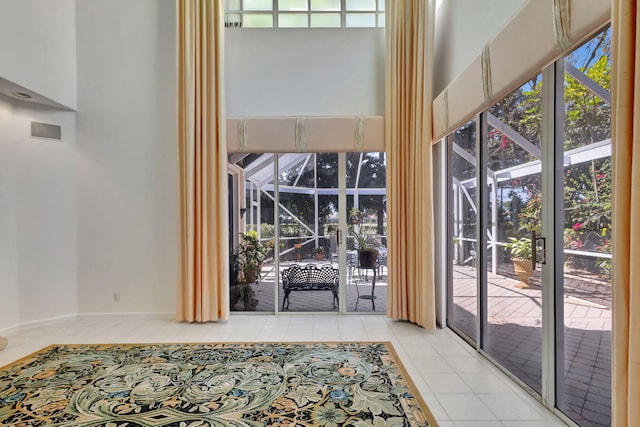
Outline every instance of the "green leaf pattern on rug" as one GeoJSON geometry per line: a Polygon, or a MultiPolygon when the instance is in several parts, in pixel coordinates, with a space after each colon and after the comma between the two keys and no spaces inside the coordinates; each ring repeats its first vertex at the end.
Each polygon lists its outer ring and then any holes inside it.
{"type": "Polygon", "coordinates": [[[165,344],[52,346],[0,370],[0,425],[25,426],[100,426],[111,427],[162,426],[201,427],[226,426],[370,426],[374,427],[427,426],[430,414],[415,397],[386,343],[289,343],[237,344],[165,344]]]}

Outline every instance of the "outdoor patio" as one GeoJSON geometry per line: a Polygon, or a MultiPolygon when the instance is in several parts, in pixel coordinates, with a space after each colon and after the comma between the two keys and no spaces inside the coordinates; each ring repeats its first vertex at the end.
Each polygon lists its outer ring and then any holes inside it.
{"type": "MultiPolygon", "coordinates": [[[[381,267],[380,274],[376,279],[374,304],[370,299],[358,299],[358,292],[362,295],[371,295],[372,271],[363,269],[360,275],[355,268],[351,275],[347,272],[347,312],[356,312],[361,313],[374,312],[385,315],[387,307],[387,267],[381,267]]],[[[332,293],[325,290],[317,291],[293,291],[290,295],[290,306],[284,312],[337,312],[339,309],[332,307],[332,293]]],[[[262,268],[261,277],[258,283],[251,285],[258,301],[256,312],[275,312],[275,284],[280,282],[276,276],[274,264],[267,264],[262,268]]],[[[304,259],[299,262],[280,262],[280,269],[284,268],[293,264],[297,264],[302,266],[310,264],[319,265],[332,265],[335,269],[339,266],[336,262],[322,261],[317,261],[313,259],[304,259]]],[[[281,284],[279,285],[278,312],[282,310],[282,301],[284,297],[281,284]]],[[[236,304],[236,310],[242,310],[242,304],[236,304]]]]}

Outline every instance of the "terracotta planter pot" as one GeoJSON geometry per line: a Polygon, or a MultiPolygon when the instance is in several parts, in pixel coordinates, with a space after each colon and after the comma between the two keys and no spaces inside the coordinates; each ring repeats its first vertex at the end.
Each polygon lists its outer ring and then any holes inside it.
{"type": "Polygon", "coordinates": [[[301,251],[300,251],[303,245],[301,244],[303,243],[294,243],[295,253],[295,257],[296,261],[301,261],[301,251]]]}
{"type": "Polygon", "coordinates": [[[520,282],[514,286],[525,289],[531,288],[528,282],[530,277],[533,275],[533,271],[532,264],[531,260],[525,259],[516,258],[512,258],[515,273],[519,276],[520,282]]]}
{"type": "Polygon", "coordinates": [[[246,283],[253,283],[257,282],[258,275],[258,271],[256,270],[245,270],[244,273],[244,278],[246,283]]]}
{"type": "Polygon", "coordinates": [[[363,250],[358,252],[359,259],[359,263],[360,267],[365,268],[375,268],[378,252],[376,251],[363,250]]]}

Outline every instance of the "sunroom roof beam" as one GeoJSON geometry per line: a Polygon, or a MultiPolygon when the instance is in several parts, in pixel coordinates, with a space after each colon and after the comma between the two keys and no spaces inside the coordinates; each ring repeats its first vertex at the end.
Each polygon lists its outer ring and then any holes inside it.
{"type": "Polygon", "coordinates": [[[264,168],[269,167],[273,170],[273,154],[263,154],[257,159],[245,168],[245,177],[250,178],[258,174],[264,170],[264,168]]]}
{"type": "MultiPolygon", "coordinates": [[[[459,146],[455,143],[453,143],[453,151],[473,166],[475,167],[476,163],[476,158],[470,154],[465,150],[461,147],[459,146]]],[[[495,174],[495,172],[489,168],[487,168],[487,172],[488,176],[492,178],[495,174]]]]}
{"type": "Polygon", "coordinates": [[[358,189],[361,172],[361,167],[364,153],[360,153],[357,172],[355,184],[355,189],[358,189]]]}
{"type": "Polygon", "coordinates": [[[610,105],[611,103],[611,96],[610,92],[603,88],[597,83],[584,73],[580,70],[574,66],[566,59],[565,59],[564,63],[565,71],[574,78],[588,90],[603,101],[610,105]]]}
{"type": "MultiPolygon", "coordinates": [[[[291,153],[288,153],[280,155],[279,161],[278,174],[288,170],[294,166],[302,161],[302,159],[306,157],[308,159],[309,154],[291,153]]],[[[302,170],[304,172],[304,166],[302,170]]]]}
{"type": "Polygon", "coordinates": [[[500,182],[508,180],[536,174],[541,172],[541,162],[538,160],[519,165],[499,171],[496,175],[497,181],[500,182]]]}
{"type": "MultiPolygon", "coordinates": [[[[280,185],[278,190],[282,193],[289,193],[313,195],[317,192],[320,195],[337,195],[340,191],[336,188],[317,188],[317,189],[306,187],[297,187],[280,185]]],[[[353,195],[357,192],[360,195],[386,195],[386,188],[358,188],[360,189],[349,188],[345,189],[347,195],[353,195]]],[[[264,191],[274,191],[275,187],[273,183],[268,183],[261,187],[264,191]]]]}
{"type": "Polygon", "coordinates": [[[229,163],[236,164],[245,158],[249,156],[249,153],[233,153],[235,154],[230,154],[229,159],[229,163]]]}
{"type": "Polygon", "coordinates": [[[458,186],[461,190],[465,197],[468,201],[472,209],[476,214],[477,212],[477,208],[473,199],[468,192],[466,188],[459,180],[454,177],[453,180],[453,184],[458,186]]]}
{"type": "Polygon", "coordinates": [[[489,124],[534,156],[539,160],[541,159],[541,150],[517,132],[512,128],[500,120],[500,119],[489,112],[487,112],[487,120],[489,124]]]}
{"type": "MultiPolygon", "coordinates": [[[[304,222],[289,210],[281,203],[278,203],[278,205],[282,211],[283,211],[289,215],[299,224],[307,230],[313,235],[315,234],[313,230],[307,226],[304,222]]],[[[267,192],[263,189],[262,192],[275,203],[275,199],[271,194],[267,192]]]]}
{"type": "Polygon", "coordinates": [[[611,156],[612,152],[611,139],[607,139],[599,142],[576,148],[565,153],[565,166],[578,164],[611,156]]]}
{"type": "Polygon", "coordinates": [[[300,170],[293,185],[294,187],[297,186],[300,179],[307,166],[308,163],[311,157],[311,154],[308,154],[305,160],[303,165],[300,170]]]}
{"type": "Polygon", "coordinates": [[[476,158],[461,147],[456,143],[454,141],[453,146],[453,151],[473,166],[475,167],[477,163],[476,162],[476,158]]]}

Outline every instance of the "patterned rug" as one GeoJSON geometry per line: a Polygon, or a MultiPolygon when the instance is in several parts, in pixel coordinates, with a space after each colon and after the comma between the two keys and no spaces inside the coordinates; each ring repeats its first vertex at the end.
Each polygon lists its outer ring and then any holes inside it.
{"type": "Polygon", "coordinates": [[[218,426],[398,426],[437,426],[436,422],[402,366],[390,342],[367,343],[285,343],[173,344],[53,345],[0,369],[0,426],[93,426],[116,427],[159,426],[197,427],[218,426]]]}

